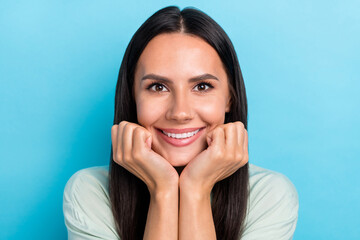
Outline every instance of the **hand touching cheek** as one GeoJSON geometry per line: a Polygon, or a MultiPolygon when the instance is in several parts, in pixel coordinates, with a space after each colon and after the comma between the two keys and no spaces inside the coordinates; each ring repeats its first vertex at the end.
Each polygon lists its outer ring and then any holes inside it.
{"type": "Polygon", "coordinates": [[[114,161],[126,169],[144,182],[152,195],[159,192],[166,192],[171,188],[178,187],[178,174],[174,168],[162,157],[151,149],[152,139],[151,133],[141,126],[137,124],[123,121],[118,125],[113,125],[111,132],[113,152],[113,157],[114,161]]]}
{"type": "Polygon", "coordinates": [[[188,165],[184,169],[180,176],[180,188],[190,189],[192,191],[200,191],[201,194],[210,194],[211,191],[215,183],[228,177],[248,162],[248,137],[246,129],[244,127],[243,123],[239,122],[233,122],[235,123],[230,123],[219,125],[207,134],[208,148],[200,153],[197,157],[190,161],[188,165]]]}

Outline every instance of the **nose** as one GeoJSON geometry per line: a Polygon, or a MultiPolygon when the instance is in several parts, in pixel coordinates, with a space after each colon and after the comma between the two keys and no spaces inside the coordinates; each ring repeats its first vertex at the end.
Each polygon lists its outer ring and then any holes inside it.
{"type": "Polygon", "coordinates": [[[178,94],[173,96],[167,112],[166,115],[166,119],[181,122],[186,122],[192,119],[193,119],[193,110],[191,106],[191,100],[187,94],[178,94]]]}

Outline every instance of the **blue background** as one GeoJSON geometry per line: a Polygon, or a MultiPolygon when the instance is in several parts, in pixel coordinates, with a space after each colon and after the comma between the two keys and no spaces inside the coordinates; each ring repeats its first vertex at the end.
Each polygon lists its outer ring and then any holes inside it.
{"type": "Polygon", "coordinates": [[[249,140],[250,162],[260,166],[284,173],[298,189],[300,204],[298,225],[293,239],[360,239],[360,181],[359,176],[360,96],[360,5],[359,1],[308,0],[296,1],[292,0],[200,1],[96,1],[92,0],[52,1],[17,1],[1,0],[0,15],[0,206],[0,239],[66,239],[66,233],[62,212],[62,194],[66,182],[75,171],[86,167],[108,164],[110,155],[110,130],[113,118],[114,94],[119,66],[127,44],[138,27],[153,13],[164,6],[176,4],[181,7],[194,6],[206,12],[222,26],[231,38],[238,54],[247,89],[249,105],[249,140]]]}

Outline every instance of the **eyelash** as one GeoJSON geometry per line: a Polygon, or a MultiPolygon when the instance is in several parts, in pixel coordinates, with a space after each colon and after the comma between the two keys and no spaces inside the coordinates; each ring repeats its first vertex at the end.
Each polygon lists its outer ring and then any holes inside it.
{"type": "MultiPolygon", "coordinates": [[[[165,85],[157,82],[151,82],[147,88],[145,89],[152,91],[154,90],[151,90],[152,87],[157,86],[164,86],[162,87],[166,88],[165,85]]],[[[153,92],[157,92],[159,91],[155,91],[153,92]]]]}
{"type": "MultiPolygon", "coordinates": [[[[199,83],[193,88],[200,86],[198,85],[204,85],[208,87],[208,89],[199,91],[200,92],[204,92],[208,91],[213,88],[215,87],[211,84],[212,83],[205,81],[203,81],[199,83]]],[[[151,88],[155,86],[164,86],[162,87],[167,88],[164,84],[157,82],[154,82],[150,83],[148,87],[145,89],[152,91],[151,88]]],[[[155,92],[161,92],[163,91],[153,91],[155,92]]]]}
{"type": "Polygon", "coordinates": [[[194,87],[196,87],[200,85],[204,85],[208,87],[208,89],[200,91],[203,92],[205,92],[215,87],[211,84],[212,83],[205,81],[203,81],[201,82],[194,87]]]}

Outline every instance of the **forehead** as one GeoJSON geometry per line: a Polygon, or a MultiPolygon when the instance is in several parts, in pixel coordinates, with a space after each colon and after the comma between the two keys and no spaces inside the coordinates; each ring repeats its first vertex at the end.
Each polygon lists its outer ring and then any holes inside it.
{"type": "Polygon", "coordinates": [[[160,34],[152,39],[145,48],[140,57],[137,66],[137,70],[145,74],[152,72],[165,75],[183,74],[187,73],[192,74],[202,74],[205,72],[222,75],[225,71],[220,57],[212,46],[202,39],[193,35],[182,33],[173,33],[165,34],[160,34]]]}

